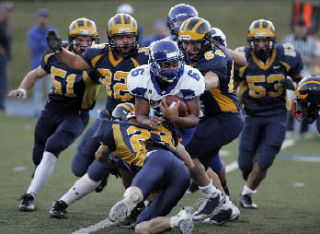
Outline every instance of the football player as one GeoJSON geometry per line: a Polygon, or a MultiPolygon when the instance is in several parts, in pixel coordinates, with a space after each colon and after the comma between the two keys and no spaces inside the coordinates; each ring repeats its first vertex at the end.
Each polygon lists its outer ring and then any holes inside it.
{"type": "MultiPolygon", "coordinates": [[[[146,226],[145,222],[158,216],[166,216],[182,196],[188,185],[189,178],[189,174],[180,157],[185,158],[185,153],[178,154],[176,150],[181,151],[178,136],[173,134],[174,129],[168,129],[163,126],[159,126],[152,130],[136,123],[134,111],[134,105],[130,103],[122,103],[117,106],[112,113],[112,121],[106,119],[101,121],[99,126],[94,136],[101,144],[95,155],[99,161],[104,164],[110,161],[109,155],[112,151],[116,157],[126,162],[130,167],[140,168],[136,176],[124,196],[130,204],[128,210],[123,202],[118,203],[110,212],[110,220],[119,222],[123,221],[131,212],[135,206],[146,198],[153,192],[158,192],[156,197],[150,206],[143,210],[139,217],[137,223],[143,223],[136,227],[139,229],[163,230],[179,226],[179,229],[192,228],[192,215],[191,211],[181,213],[173,218],[160,218],[159,222],[152,222],[152,227],[146,226]],[[116,208],[120,206],[124,208],[123,210],[116,208]]],[[[95,189],[95,185],[91,183],[87,174],[79,179],[60,200],[60,204],[64,204],[64,208],[59,210],[51,210],[51,214],[55,217],[64,218],[66,213],[66,208],[76,201],[95,189]]]]}
{"type": "Polygon", "coordinates": [[[280,149],[285,136],[287,115],[286,96],[286,88],[294,89],[293,83],[285,77],[289,76],[296,82],[300,81],[301,77],[300,73],[303,66],[300,55],[290,44],[276,44],[276,38],[275,27],[271,21],[263,19],[259,19],[252,22],[249,28],[247,40],[248,46],[243,49],[248,62],[246,65],[237,70],[235,77],[236,82],[241,84],[239,92],[242,106],[246,116],[244,127],[240,137],[238,163],[242,173],[243,177],[246,182],[241,193],[240,200],[240,205],[244,208],[254,209],[258,206],[253,202],[252,197],[261,182],[265,177],[276,156],[280,149]]]}
{"type": "MultiPolygon", "coordinates": [[[[219,151],[218,153],[214,158],[210,165],[210,167],[207,172],[211,175],[212,175],[211,168],[218,176],[224,191],[229,197],[230,198],[231,194],[226,182],[226,171],[225,166],[222,160],[221,159],[219,151]]],[[[222,30],[216,27],[213,27],[211,33],[212,31],[212,37],[213,41],[215,44],[219,44],[227,48],[227,44],[226,37],[222,30]]],[[[194,181],[192,181],[188,189],[187,193],[192,193],[198,190],[199,189],[197,183],[194,181]]],[[[234,51],[236,57],[237,55],[238,57],[241,65],[245,65],[246,61],[245,57],[239,52],[234,51]]]]}
{"type": "Polygon", "coordinates": [[[180,27],[185,20],[192,17],[197,17],[198,13],[196,9],[192,6],[187,4],[178,4],[172,7],[169,11],[167,18],[167,25],[170,31],[171,35],[166,39],[176,41],[178,40],[178,32],[180,27]]]}
{"type": "MultiPolygon", "coordinates": [[[[149,64],[140,66],[132,70],[128,77],[128,88],[130,92],[135,98],[136,113],[138,122],[151,128],[155,128],[162,123],[164,117],[181,128],[190,128],[195,127],[198,123],[200,106],[199,97],[204,91],[204,79],[199,71],[189,66],[184,64],[182,53],[175,42],[167,40],[153,42],[150,46],[150,55],[149,64]],[[176,95],[183,98],[188,108],[188,114],[182,117],[178,115],[178,111],[179,105],[172,107],[167,106],[164,97],[168,95],[176,95]]],[[[181,135],[183,140],[182,144],[186,144],[193,137],[181,135]]]]}
{"type": "Polygon", "coordinates": [[[117,104],[129,101],[133,103],[134,99],[128,91],[127,86],[127,75],[131,69],[148,62],[148,58],[143,47],[140,51],[138,45],[138,28],[136,20],[131,16],[127,14],[119,13],[110,18],[107,25],[107,32],[109,44],[101,44],[90,47],[86,51],[82,56],[72,54],[61,47],[59,37],[58,39],[53,31],[48,36],[48,45],[56,51],[56,56],[65,64],[69,67],[74,69],[81,70],[93,69],[99,73],[103,78],[106,87],[107,97],[106,108],[92,126],[87,130],[77,147],[77,151],[72,161],[72,171],[77,176],[82,176],[88,171],[89,176],[93,183],[98,185],[97,191],[101,191],[106,182],[105,181],[107,174],[106,167],[94,159],[94,155],[100,144],[92,137],[102,118],[110,119],[110,115],[117,104]]]}
{"type": "MultiPolygon", "coordinates": [[[[222,146],[229,143],[238,136],[242,128],[243,120],[238,101],[233,89],[233,81],[232,77],[233,61],[231,56],[226,48],[213,43],[211,33],[211,25],[205,20],[198,17],[194,17],[186,20],[181,26],[179,32],[179,42],[184,53],[186,62],[199,70],[205,76],[206,91],[201,95],[200,99],[203,105],[203,115],[197,127],[194,135],[190,143],[186,146],[186,150],[190,153],[198,173],[195,179],[200,189],[203,193],[203,198],[198,209],[194,214],[194,219],[203,219],[212,217],[210,222],[214,223],[217,217],[213,216],[213,212],[217,206],[222,206],[224,198],[216,192],[211,180],[205,177],[205,171],[222,146]]],[[[226,212],[228,216],[224,221],[228,219],[232,219],[239,216],[239,212],[234,212],[227,208],[226,212]]]]}
{"type": "Polygon", "coordinates": [[[316,119],[317,120],[316,124],[318,132],[320,133],[320,118],[319,114],[320,108],[320,77],[310,77],[302,80],[299,84],[296,90],[295,106],[294,111],[295,109],[295,117],[299,120],[306,119],[309,123],[313,123],[316,119]]]}
{"type": "MultiPolygon", "coordinates": [[[[25,100],[27,96],[27,91],[31,89],[38,80],[50,74],[53,85],[46,104],[36,124],[35,131],[35,136],[33,152],[33,161],[36,166],[33,177],[26,194],[22,195],[19,207],[19,211],[34,211],[35,207],[34,199],[40,189],[51,175],[54,169],[57,159],[61,152],[74,142],[76,138],[80,135],[87,125],[89,120],[89,110],[93,108],[98,90],[99,86],[99,77],[92,69],[87,72],[77,71],[69,68],[62,64],[55,56],[53,51],[49,51],[43,55],[40,66],[31,71],[25,76],[18,89],[10,91],[9,96],[17,97],[25,100]]],[[[87,47],[97,43],[99,38],[95,22],[86,18],[80,18],[73,21],[69,27],[69,42],[60,46],[66,51],[75,56],[81,55],[87,47]]]]}

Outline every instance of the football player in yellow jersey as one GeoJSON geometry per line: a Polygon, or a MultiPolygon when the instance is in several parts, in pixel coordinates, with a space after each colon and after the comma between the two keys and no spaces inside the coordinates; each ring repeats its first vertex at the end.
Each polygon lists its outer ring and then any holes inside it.
{"type": "MultiPolygon", "coordinates": [[[[18,89],[10,91],[9,96],[20,98],[24,101],[27,96],[27,91],[31,89],[38,80],[51,74],[51,79],[53,84],[52,89],[48,96],[48,100],[37,122],[35,129],[35,136],[33,152],[33,161],[36,167],[32,181],[26,193],[21,197],[21,201],[19,207],[19,211],[33,211],[35,207],[34,198],[44,184],[51,175],[54,169],[56,161],[61,152],[74,142],[75,139],[80,135],[87,125],[89,120],[89,110],[93,108],[98,90],[99,86],[98,77],[93,70],[86,72],[73,70],[65,66],[54,56],[54,52],[49,51],[43,55],[40,66],[31,71],[25,76],[18,89]]],[[[64,49],[73,55],[82,54],[86,47],[98,42],[98,33],[96,27],[95,22],[86,18],[80,18],[73,21],[69,27],[69,43],[63,45],[64,49]]]]}
{"type": "Polygon", "coordinates": [[[106,108],[92,126],[87,130],[77,147],[77,151],[72,161],[71,169],[76,176],[82,176],[88,171],[90,179],[92,179],[92,183],[100,184],[96,191],[101,191],[105,183],[103,183],[108,173],[103,165],[94,159],[94,154],[99,146],[99,142],[93,139],[93,135],[100,123],[101,119],[105,118],[110,119],[110,115],[117,104],[125,102],[134,102],[134,98],[129,93],[127,87],[127,76],[130,70],[140,65],[148,63],[148,57],[143,49],[139,50],[138,45],[138,29],[136,20],[132,16],[125,14],[116,14],[108,20],[107,28],[107,32],[109,44],[101,44],[89,47],[82,56],[72,54],[61,47],[59,38],[52,32],[48,36],[48,46],[56,51],[56,56],[65,64],[69,67],[74,69],[81,70],[93,69],[99,73],[103,78],[104,83],[106,87],[107,97],[106,108]]]}
{"type": "MultiPolygon", "coordinates": [[[[162,126],[152,130],[138,124],[132,111],[134,110],[134,105],[130,103],[124,103],[118,105],[112,113],[112,121],[108,120],[102,120],[100,125],[94,135],[101,144],[96,153],[96,157],[100,162],[105,163],[110,161],[109,155],[112,151],[116,157],[124,161],[131,169],[133,166],[141,168],[133,180],[125,195],[128,200],[130,207],[126,208],[124,202],[118,202],[110,212],[110,219],[113,221],[122,221],[128,216],[138,203],[142,202],[146,198],[153,192],[158,192],[151,205],[143,210],[136,223],[139,230],[154,228],[154,225],[149,225],[144,222],[159,216],[166,216],[180,199],[186,190],[189,182],[189,173],[180,157],[182,157],[188,165],[188,155],[184,154],[178,143],[178,137],[174,134],[175,130],[170,130],[162,126]],[[183,153],[181,155],[177,153],[176,149],[183,153]],[[129,199],[136,197],[133,201],[129,199]]],[[[52,209],[50,213],[52,217],[61,218],[65,218],[66,208],[75,201],[81,198],[90,192],[94,191],[95,187],[86,174],[76,182],[72,188],[59,200],[59,204],[64,204],[63,209],[52,209]]],[[[180,229],[192,229],[192,217],[190,209],[186,209],[173,218],[161,218],[152,221],[153,224],[158,223],[156,230],[164,230],[179,226],[180,229]]]]}
{"type": "MultiPolygon", "coordinates": [[[[207,222],[214,223],[214,210],[218,207],[222,207],[225,200],[220,191],[212,185],[212,181],[207,176],[205,171],[208,167],[222,146],[229,143],[238,136],[242,128],[243,123],[243,119],[238,101],[233,89],[233,60],[228,50],[217,43],[213,43],[211,35],[211,26],[207,21],[199,17],[193,17],[186,20],[180,27],[178,39],[185,57],[186,62],[199,70],[205,76],[206,90],[200,97],[203,105],[203,115],[200,120],[195,133],[191,141],[186,147],[193,160],[198,173],[194,177],[199,186],[203,194],[203,199],[194,215],[194,219],[203,219],[208,218],[207,222]]],[[[226,213],[224,220],[232,219],[240,215],[235,206],[230,215],[230,208],[224,210],[226,213]]]]}

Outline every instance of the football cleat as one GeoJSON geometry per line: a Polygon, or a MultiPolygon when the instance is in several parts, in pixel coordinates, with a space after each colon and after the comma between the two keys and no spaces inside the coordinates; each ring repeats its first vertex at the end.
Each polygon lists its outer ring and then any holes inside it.
{"type": "Polygon", "coordinates": [[[227,221],[231,221],[237,219],[240,215],[240,211],[227,197],[223,203],[223,204],[218,206],[216,210],[213,212],[213,216],[210,218],[205,219],[205,220],[202,222],[216,225],[220,225],[226,222],[227,221]]]}
{"type": "Polygon", "coordinates": [[[143,210],[146,206],[145,206],[144,202],[141,202],[137,204],[137,205],[132,211],[130,215],[126,217],[123,221],[118,222],[118,225],[121,227],[133,228],[136,221],[139,215],[143,210]]]}
{"type": "Polygon", "coordinates": [[[34,211],[35,207],[35,203],[33,195],[29,193],[25,193],[27,194],[22,195],[20,199],[21,199],[20,201],[19,208],[18,206],[19,211],[31,212],[34,211]]]}
{"type": "Polygon", "coordinates": [[[223,195],[221,191],[217,191],[219,192],[209,195],[205,195],[201,200],[197,210],[193,215],[193,219],[196,220],[201,220],[206,218],[211,217],[216,208],[220,205],[225,201],[225,195],[223,195]]]}
{"type": "Polygon", "coordinates": [[[186,206],[179,212],[177,216],[181,219],[180,220],[178,223],[178,226],[180,233],[185,234],[191,234],[194,227],[193,220],[192,221],[193,217],[192,212],[193,212],[193,208],[189,206],[186,206]]]}
{"type": "Polygon", "coordinates": [[[117,202],[111,209],[109,213],[109,219],[114,222],[119,222],[123,221],[126,217],[130,216],[130,215],[132,211],[136,206],[140,198],[140,194],[136,193],[138,192],[133,192],[122,200],[117,202]]]}
{"type": "Polygon", "coordinates": [[[66,213],[67,213],[66,209],[68,206],[65,202],[61,200],[56,200],[58,201],[54,201],[52,207],[49,212],[50,213],[50,217],[57,218],[66,218],[66,213]]]}
{"type": "Polygon", "coordinates": [[[230,219],[232,213],[232,209],[230,208],[226,209],[223,209],[219,210],[217,214],[216,214],[210,218],[205,218],[207,219],[203,220],[203,223],[206,223],[215,225],[219,225],[223,224],[230,219]]]}
{"type": "Polygon", "coordinates": [[[242,195],[241,193],[240,198],[240,203],[241,207],[248,209],[257,209],[258,207],[252,200],[252,194],[248,194],[242,195]]]}

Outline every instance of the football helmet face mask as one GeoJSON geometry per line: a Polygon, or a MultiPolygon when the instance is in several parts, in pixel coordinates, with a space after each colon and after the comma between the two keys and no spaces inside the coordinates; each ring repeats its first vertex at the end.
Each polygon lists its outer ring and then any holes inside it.
{"type": "Polygon", "coordinates": [[[134,118],[136,117],[135,112],[135,108],[134,104],[127,102],[119,104],[118,104],[112,112],[112,118],[110,118],[114,121],[127,121],[132,118],[134,118]]]}
{"type": "Polygon", "coordinates": [[[86,47],[90,46],[95,43],[99,43],[99,34],[98,34],[95,22],[89,19],[83,17],[75,20],[70,24],[68,32],[68,40],[69,44],[73,47],[74,51],[78,53],[79,54],[83,53],[85,51],[86,47]],[[92,41],[90,45],[90,43],[84,46],[82,45],[78,45],[76,42],[76,38],[80,36],[85,37],[91,37],[92,41]],[[80,47],[80,50],[75,50],[75,47],[80,47]]]}
{"type": "Polygon", "coordinates": [[[158,41],[154,42],[150,45],[150,49],[149,62],[151,65],[151,70],[155,76],[166,82],[171,83],[176,79],[182,74],[184,67],[183,54],[179,49],[176,43],[172,41],[168,41],[162,40],[164,41],[158,41]]]}
{"type": "Polygon", "coordinates": [[[257,57],[263,61],[266,61],[271,55],[271,53],[275,46],[276,40],[275,28],[272,22],[268,20],[263,19],[259,19],[252,22],[248,30],[248,35],[247,40],[249,47],[254,53],[257,57]]]}
{"type": "Polygon", "coordinates": [[[227,44],[226,37],[222,30],[216,27],[213,27],[211,33],[212,31],[212,39],[217,41],[222,45],[225,47],[227,47],[227,44]]]}
{"type": "Polygon", "coordinates": [[[310,123],[314,122],[317,118],[319,114],[320,108],[320,77],[310,77],[302,80],[299,84],[297,90],[296,88],[295,110],[295,117],[300,120],[305,119],[310,123]]]}
{"type": "Polygon", "coordinates": [[[199,15],[198,14],[197,10],[193,7],[187,4],[180,4],[173,6],[170,10],[167,17],[167,25],[170,30],[171,34],[172,35],[176,37],[178,36],[178,32],[181,25],[186,19],[193,17],[197,17],[199,15]]]}
{"type": "Polygon", "coordinates": [[[187,63],[191,63],[196,62],[202,58],[205,52],[211,49],[212,40],[212,36],[211,27],[208,21],[199,17],[193,17],[184,21],[179,30],[178,37],[179,44],[184,53],[185,59],[187,63]],[[190,43],[192,45],[190,48],[190,43]]]}
{"type": "Polygon", "coordinates": [[[139,46],[138,45],[138,28],[136,20],[131,16],[127,14],[121,13],[114,15],[108,22],[107,27],[107,33],[110,47],[122,56],[127,57],[128,57],[137,52],[139,46]],[[128,36],[128,41],[133,41],[128,43],[125,42],[120,44],[116,43],[116,37],[120,38],[128,36]],[[133,37],[133,40],[129,39],[133,37]]]}

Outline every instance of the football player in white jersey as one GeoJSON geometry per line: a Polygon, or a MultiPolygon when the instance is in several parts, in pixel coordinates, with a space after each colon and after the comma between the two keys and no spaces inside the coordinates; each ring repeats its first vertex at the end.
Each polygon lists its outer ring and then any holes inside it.
{"type": "Polygon", "coordinates": [[[149,64],[140,66],[132,70],[128,77],[128,90],[135,98],[137,121],[151,128],[155,128],[164,121],[164,117],[181,128],[192,128],[198,125],[200,106],[199,96],[204,92],[205,86],[204,78],[198,70],[184,64],[182,53],[175,42],[162,40],[152,43],[150,47],[150,55],[149,64]],[[172,108],[167,106],[166,102],[162,101],[166,95],[176,95],[182,97],[188,108],[188,114],[183,117],[178,115],[178,105],[172,108]]]}

